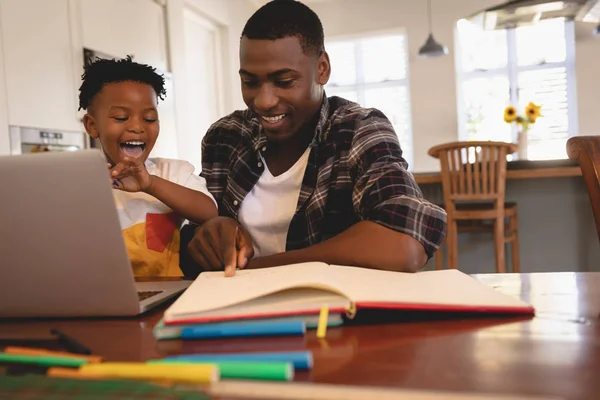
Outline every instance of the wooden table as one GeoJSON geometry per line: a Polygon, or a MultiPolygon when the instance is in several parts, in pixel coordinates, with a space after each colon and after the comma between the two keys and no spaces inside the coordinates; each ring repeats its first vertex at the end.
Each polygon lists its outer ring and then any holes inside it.
{"type": "Polygon", "coordinates": [[[535,318],[520,318],[508,317],[430,320],[405,317],[404,321],[374,325],[352,326],[329,330],[326,341],[317,340],[313,330],[305,338],[295,337],[199,341],[156,341],[150,332],[165,308],[139,318],[121,319],[0,321],[0,332],[45,332],[51,327],[62,329],[110,361],[146,360],[176,353],[238,351],[244,349],[277,350],[312,349],[316,364],[311,372],[297,373],[296,380],[326,383],[364,385],[380,385],[385,387],[509,394],[550,395],[568,399],[600,399],[600,273],[535,273],[531,274],[501,274],[475,275],[477,279],[507,294],[520,297],[534,305],[537,311],[535,318]]]}

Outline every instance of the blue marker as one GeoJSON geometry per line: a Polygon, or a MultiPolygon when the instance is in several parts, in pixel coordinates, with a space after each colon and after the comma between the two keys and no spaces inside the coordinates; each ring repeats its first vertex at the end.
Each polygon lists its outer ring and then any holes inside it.
{"type": "Polygon", "coordinates": [[[170,363],[184,362],[195,363],[206,363],[227,361],[246,362],[288,362],[293,364],[296,369],[305,370],[312,368],[313,362],[312,352],[308,351],[293,351],[291,352],[273,352],[239,353],[202,354],[179,355],[173,356],[168,356],[161,360],[161,362],[170,363]]]}
{"type": "Polygon", "coordinates": [[[216,324],[211,324],[207,326],[202,326],[184,327],[181,332],[181,339],[203,339],[233,337],[257,336],[294,335],[305,335],[306,329],[304,321],[298,320],[290,321],[266,322],[247,322],[216,324]]]}

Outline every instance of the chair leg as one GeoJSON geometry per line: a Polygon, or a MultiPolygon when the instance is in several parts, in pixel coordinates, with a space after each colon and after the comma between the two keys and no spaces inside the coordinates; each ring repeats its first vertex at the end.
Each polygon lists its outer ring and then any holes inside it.
{"type": "Polygon", "coordinates": [[[519,239],[518,230],[518,215],[515,210],[515,214],[510,218],[509,225],[509,229],[510,233],[513,237],[513,241],[511,243],[511,255],[512,273],[519,273],[520,271],[519,239]]]}
{"type": "Polygon", "coordinates": [[[458,266],[458,235],[457,220],[448,220],[447,227],[447,239],[446,237],[447,245],[447,269],[456,269],[458,266]]]}
{"type": "Polygon", "coordinates": [[[496,273],[506,273],[505,241],[505,229],[504,216],[495,220],[494,227],[494,235],[495,255],[495,259],[496,273]]]}

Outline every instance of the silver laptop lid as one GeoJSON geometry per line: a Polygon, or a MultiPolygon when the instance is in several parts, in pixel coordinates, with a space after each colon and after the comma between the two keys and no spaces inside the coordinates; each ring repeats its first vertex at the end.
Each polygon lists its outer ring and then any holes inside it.
{"type": "Polygon", "coordinates": [[[0,157],[0,294],[0,317],[51,316],[135,315],[140,312],[133,275],[127,255],[114,202],[105,159],[99,150],[85,150],[76,152],[55,152],[0,157]]]}

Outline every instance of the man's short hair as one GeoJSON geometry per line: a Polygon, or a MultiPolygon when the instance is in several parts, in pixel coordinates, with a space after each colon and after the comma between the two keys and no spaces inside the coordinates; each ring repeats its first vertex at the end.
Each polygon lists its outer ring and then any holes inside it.
{"type": "Polygon", "coordinates": [[[320,55],[324,50],[324,34],[322,25],[320,20],[315,12],[301,2],[293,0],[273,0],[262,7],[253,14],[247,22],[242,32],[241,37],[245,37],[249,39],[261,39],[274,40],[289,37],[298,37],[304,53],[308,55],[320,55]]]}

